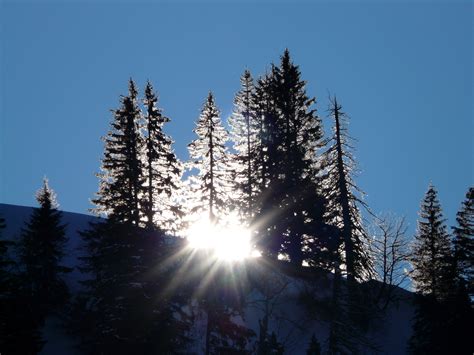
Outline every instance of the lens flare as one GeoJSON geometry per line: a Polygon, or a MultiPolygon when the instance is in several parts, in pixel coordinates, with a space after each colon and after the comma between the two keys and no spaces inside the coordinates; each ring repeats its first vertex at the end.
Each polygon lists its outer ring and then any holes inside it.
{"type": "Polygon", "coordinates": [[[215,256],[219,259],[229,261],[238,261],[246,258],[252,256],[250,231],[239,224],[237,218],[228,218],[226,222],[221,224],[217,224],[211,223],[207,217],[201,216],[196,222],[192,224],[187,233],[187,238],[191,248],[198,249],[206,249],[212,251],[215,256]]]}

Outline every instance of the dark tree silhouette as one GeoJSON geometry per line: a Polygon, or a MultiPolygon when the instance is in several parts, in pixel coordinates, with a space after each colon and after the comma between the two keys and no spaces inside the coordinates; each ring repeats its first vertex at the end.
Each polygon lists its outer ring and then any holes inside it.
{"type": "Polygon", "coordinates": [[[450,288],[452,286],[450,278],[450,261],[451,255],[450,238],[447,232],[440,204],[437,197],[437,192],[432,184],[430,185],[421,205],[420,214],[417,231],[412,256],[413,271],[412,277],[416,291],[421,294],[433,296],[434,299],[442,300],[446,298],[450,288]]]}
{"type": "MultiPolygon", "coordinates": [[[[79,322],[71,321],[73,330],[81,336],[81,346],[86,352],[151,353],[170,353],[183,348],[187,340],[185,333],[189,323],[182,311],[183,304],[180,298],[173,294],[162,294],[171,276],[174,263],[163,265],[171,252],[164,242],[165,236],[162,230],[147,227],[143,220],[148,221],[148,227],[153,227],[156,204],[160,204],[161,211],[166,213],[177,212],[169,199],[175,187],[171,184],[178,179],[179,165],[171,149],[171,140],[161,130],[163,124],[167,121],[155,106],[156,100],[151,85],[146,85],[145,102],[147,109],[146,127],[142,126],[140,111],[137,104],[137,94],[134,82],[129,80],[129,96],[122,97],[122,108],[116,111],[112,129],[107,136],[101,177],[101,188],[94,202],[97,206],[96,211],[108,215],[108,219],[90,225],[89,229],[81,233],[86,243],[87,255],[82,258],[82,269],[90,278],[83,282],[85,286],[73,310],[73,314],[85,314],[79,322]],[[141,136],[140,127],[147,131],[147,136],[141,136]]],[[[161,228],[168,230],[167,220],[156,218],[161,228]]],[[[165,215],[166,219],[174,217],[165,215]]]]}
{"type": "Polygon", "coordinates": [[[150,228],[157,226],[162,230],[176,234],[181,227],[180,222],[183,216],[180,206],[176,202],[175,197],[180,186],[180,180],[182,173],[182,167],[175,154],[172,148],[172,141],[170,137],[164,133],[163,126],[171,120],[167,117],[163,116],[160,109],[156,106],[158,99],[154,92],[151,83],[148,81],[145,91],[144,105],[146,109],[145,122],[144,126],[146,133],[144,148],[145,149],[143,174],[145,179],[146,188],[143,206],[144,214],[147,219],[147,227],[150,228]]]}
{"type": "Polygon", "coordinates": [[[261,187],[259,198],[260,209],[257,223],[264,223],[259,231],[262,248],[266,254],[275,257],[280,253],[286,254],[291,262],[300,266],[304,258],[303,250],[305,242],[314,232],[314,227],[309,224],[318,218],[321,223],[321,205],[317,210],[313,207],[320,202],[317,192],[317,176],[316,150],[322,146],[322,129],[321,122],[312,106],[315,100],[307,96],[305,87],[306,83],[300,78],[300,70],[291,60],[287,49],[281,58],[279,67],[273,66],[270,74],[259,80],[255,91],[257,119],[259,130],[259,139],[257,147],[261,187]]]}
{"type": "Polygon", "coordinates": [[[456,273],[460,281],[467,289],[472,300],[474,297],[474,189],[472,186],[466,194],[466,199],[463,201],[462,206],[458,213],[456,218],[457,226],[453,227],[454,241],[454,250],[456,273]]]}
{"type": "Polygon", "coordinates": [[[100,178],[100,187],[96,197],[92,202],[97,206],[92,210],[96,213],[107,216],[111,220],[120,222],[129,221],[138,226],[141,220],[140,203],[144,182],[140,154],[143,144],[143,140],[139,132],[141,113],[139,108],[135,83],[130,78],[129,85],[129,94],[121,99],[122,107],[113,111],[114,117],[110,130],[104,138],[105,144],[104,156],[102,160],[102,172],[96,175],[100,178]]]}
{"type": "Polygon", "coordinates": [[[370,275],[372,267],[367,242],[368,237],[362,223],[360,212],[358,205],[365,205],[360,196],[362,191],[354,184],[351,174],[355,167],[355,162],[351,152],[352,148],[350,144],[351,139],[347,133],[347,116],[341,111],[342,107],[335,98],[331,101],[330,112],[334,120],[333,135],[330,141],[329,146],[325,154],[325,165],[327,172],[325,183],[325,193],[328,203],[326,218],[329,223],[339,228],[342,232],[342,243],[344,250],[342,261],[344,262],[349,283],[366,278],[370,275]]]}
{"type": "Polygon", "coordinates": [[[420,215],[412,258],[413,270],[413,281],[418,294],[415,303],[417,307],[413,325],[413,334],[409,343],[409,351],[413,354],[444,354],[448,353],[469,354],[474,350],[468,331],[472,318],[472,313],[471,303],[464,284],[457,273],[455,251],[452,247],[450,237],[447,232],[440,204],[437,197],[437,192],[431,184],[421,205],[420,215]]]}
{"type": "Polygon", "coordinates": [[[218,219],[220,214],[225,208],[225,202],[227,198],[227,193],[230,182],[226,148],[225,144],[227,140],[227,133],[222,125],[219,111],[215,103],[213,94],[209,92],[194,130],[198,138],[188,145],[189,151],[192,161],[192,167],[198,169],[197,184],[192,201],[193,205],[192,212],[204,212],[208,213],[210,221],[214,222],[218,219]]]}
{"type": "Polygon", "coordinates": [[[235,107],[232,115],[229,120],[231,130],[230,135],[232,139],[234,149],[236,153],[234,161],[235,178],[234,183],[237,194],[233,197],[239,207],[240,213],[246,223],[250,222],[255,213],[255,200],[258,189],[257,162],[257,145],[258,123],[256,115],[255,93],[255,89],[250,71],[246,70],[240,79],[241,87],[234,100],[235,107]]]}
{"type": "Polygon", "coordinates": [[[48,185],[48,181],[45,177],[42,188],[37,193],[36,198],[39,204],[39,208],[33,211],[29,221],[22,231],[21,239],[19,243],[19,259],[23,268],[23,285],[31,297],[34,309],[40,320],[43,321],[45,316],[67,302],[69,295],[69,291],[63,279],[64,274],[73,270],[62,265],[65,244],[67,239],[65,233],[65,225],[61,223],[62,213],[58,210],[55,193],[48,185]]]}
{"type": "Polygon", "coordinates": [[[404,218],[399,218],[389,215],[383,215],[375,219],[375,229],[371,247],[376,277],[381,283],[379,288],[375,297],[375,302],[384,310],[395,300],[394,293],[397,287],[401,287],[408,281],[409,275],[408,271],[409,267],[409,256],[410,258],[409,243],[406,234],[407,227],[404,218]]]}

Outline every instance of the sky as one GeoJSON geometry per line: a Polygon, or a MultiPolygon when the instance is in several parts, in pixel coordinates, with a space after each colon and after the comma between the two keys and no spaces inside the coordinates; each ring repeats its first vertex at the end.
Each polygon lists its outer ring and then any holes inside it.
{"type": "Polygon", "coordinates": [[[208,91],[213,90],[224,120],[230,115],[242,72],[248,68],[255,76],[262,75],[287,47],[295,63],[299,65],[310,96],[317,97],[317,108],[328,133],[332,122],[327,116],[328,96],[336,94],[350,120],[349,132],[357,141],[355,154],[361,171],[356,181],[367,194],[366,201],[375,213],[390,212],[407,218],[413,233],[421,199],[431,181],[437,189],[445,215],[451,225],[469,186],[474,186],[473,43],[473,4],[469,1],[401,1],[397,2],[313,1],[179,1],[175,2],[145,1],[17,1],[1,0],[0,5],[0,203],[36,206],[34,195],[44,176],[48,177],[63,210],[86,214],[99,183],[94,174],[99,171],[103,147],[101,139],[107,132],[112,116],[110,110],[118,107],[120,95],[127,93],[127,80],[132,77],[142,92],[147,80],[152,82],[160,97],[159,105],[172,120],[166,129],[175,141],[175,150],[181,159],[188,159],[186,146],[195,138],[192,130],[208,91]]]}

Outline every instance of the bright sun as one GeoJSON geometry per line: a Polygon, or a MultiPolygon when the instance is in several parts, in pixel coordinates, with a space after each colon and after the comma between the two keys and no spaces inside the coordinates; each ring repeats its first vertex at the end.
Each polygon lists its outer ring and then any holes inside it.
{"type": "Polygon", "coordinates": [[[218,259],[229,261],[237,261],[251,256],[251,251],[250,234],[249,230],[243,227],[237,223],[237,219],[233,219],[222,225],[211,223],[207,217],[202,217],[190,227],[187,234],[187,238],[192,248],[199,249],[207,249],[212,251],[218,259]]]}

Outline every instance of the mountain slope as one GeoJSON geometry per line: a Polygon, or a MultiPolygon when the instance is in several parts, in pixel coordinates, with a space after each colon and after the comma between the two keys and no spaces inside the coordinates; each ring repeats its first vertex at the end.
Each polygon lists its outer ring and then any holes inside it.
{"type": "MultiPolygon", "coordinates": [[[[316,298],[330,294],[330,283],[331,275],[323,272],[317,275],[307,273],[304,269],[295,269],[284,263],[266,261],[262,259],[249,259],[241,268],[242,272],[235,274],[253,280],[254,284],[268,282],[267,294],[255,288],[251,289],[246,298],[245,318],[236,320],[254,331],[258,335],[252,340],[258,340],[259,322],[264,318],[265,299],[267,299],[271,308],[271,318],[269,322],[269,332],[274,331],[279,341],[284,344],[286,354],[305,354],[312,334],[315,333],[321,344],[328,337],[328,323],[322,315],[311,311],[303,305],[305,298],[309,294],[316,298]]],[[[373,324],[368,333],[369,339],[379,351],[368,350],[364,353],[401,354],[406,353],[406,345],[411,333],[411,319],[413,315],[413,307],[411,301],[413,294],[403,289],[396,289],[399,301],[390,306],[386,315],[373,324]]],[[[85,277],[79,270],[79,257],[85,253],[79,231],[87,229],[90,222],[98,221],[96,217],[63,211],[63,221],[67,226],[68,242],[66,246],[65,265],[75,268],[73,272],[67,275],[66,281],[73,294],[77,292],[80,285],[79,281],[85,277]]],[[[42,333],[47,341],[42,353],[47,354],[70,354],[75,353],[73,346],[75,341],[64,333],[63,327],[58,319],[50,316],[42,333]]],[[[5,218],[7,227],[2,234],[9,239],[16,240],[20,237],[22,225],[28,220],[33,208],[13,205],[0,204],[0,214],[5,218]]],[[[196,340],[188,352],[198,354],[202,353],[203,323],[196,320],[192,334],[196,340]]],[[[368,283],[367,287],[377,287],[377,282],[368,283]]]]}

